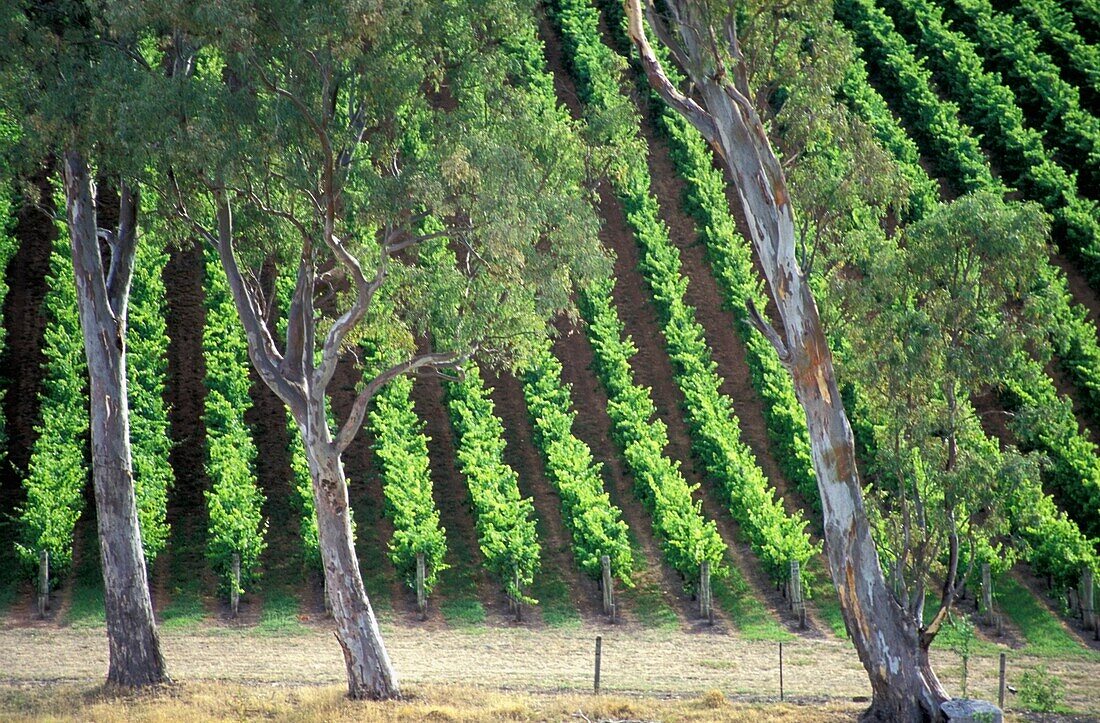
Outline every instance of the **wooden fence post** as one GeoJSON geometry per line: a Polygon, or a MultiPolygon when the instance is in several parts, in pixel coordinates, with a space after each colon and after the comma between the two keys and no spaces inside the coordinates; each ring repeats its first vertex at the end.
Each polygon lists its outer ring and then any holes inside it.
{"type": "Polygon", "coordinates": [[[602,655],[602,636],[597,635],[595,645],[594,687],[594,694],[598,695],[600,691],[601,661],[602,655]]]}
{"type": "Polygon", "coordinates": [[[236,618],[238,614],[240,590],[241,570],[241,561],[239,552],[234,552],[232,556],[232,579],[231,602],[233,618],[236,618]]]}
{"type": "Polygon", "coordinates": [[[421,620],[427,620],[427,604],[425,586],[426,566],[424,553],[418,553],[416,559],[416,585],[417,605],[421,620]]]}
{"type": "Polygon", "coordinates": [[[993,595],[991,575],[991,568],[989,563],[982,563],[982,588],[983,618],[988,626],[995,623],[993,611],[993,595]]]}
{"type": "Polygon", "coordinates": [[[39,555],[38,595],[37,599],[38,615],[44,618],[49,607],[49,554],[47,550],[41,549],[39,555]]]}
{"type": "Polygon", "coordinates": [[[780,698],[781,702],[783,701],[785,696],[784,691],[784,681],[783,658],[783,646],[782,642],[779,642],[779,676],[780,698]]]}
{"type": "Polygon", "coordinates": [[[798,560],[791,560],[790,565],[790,586],[791,594],[790,599],[791,607],[798,617],[800,628],[806,629],[806,615],[805,606],[802,593],[800,568],[800,564],[798,560]]]}
{"type": "Polygon", "coordinates": [[[709,561],[703,561],[701,565],[700,576],[700,591],[699,595],[700,607],[700,612],[703,617],[708,623],[713,624],[713,612],[711,600],[711,574],[709,561]]]}
{"type": "Polygon", "coordinates": [[[520,572],[519,574],[518,566],[514,571],[514,581],[515,597],[514,601],[515,607],[515,621],[519,623],[522,619],[522,607],[520,589],[520,572]]]}
{"type": "Polygon", "coordinates": [[[999,658],[999,676],[998,699],[998,706],[1002,711],[1004,708],[1004,704],[1006,684],[1006,654],[1001,651],[999,658]]]}
{"type": "Polygon", "coordinates": [[[613,584],[610,563],[610,559],[608,555],[601,555],[601,562],[602,576],[601,578],[603,609],[604,614],[609,616],[613,623],[615,618],[615,607],[613,589],[613,584]]]}
{"type": "Polygon", "coordinates": [[[1091,568],[1086,567],[1083,572],[1081,583],[1081,598],[1082,614],[1085,630],[1091,629],[1094,625],[1094,581],[1093,572],[1091,568]]]}

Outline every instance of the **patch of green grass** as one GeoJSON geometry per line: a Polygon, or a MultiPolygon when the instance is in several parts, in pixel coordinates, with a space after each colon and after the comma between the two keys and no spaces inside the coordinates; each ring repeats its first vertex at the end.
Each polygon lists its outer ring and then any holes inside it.
{"type": "Polygon", "coordinates": [[[822,619],[836,636],[842,639],[847,639],[848,635],[840,605],[834,591],[830,588],[832,594],[816,596],[812,599],[812,603],[822,619]]]}
{"type": "Polygon", "coordinates": [[[176,630],[199,625],[206,615],[203,599],[202,571],[207,567],[203,550],[205,542],[204,516],[184,516],[171,527],[169,545],[170,556],[168,568],[170,595],[168,603],[162,607],[160,614],[160,624],[162,628],[176,630]]]}
{"type": "Polygon", "coordinates": [[[434,591],[439,603],[438,607],[446,623],[458,626],[471,626],[480,624],[486,620],[486,611],[479,598],[476,579],[477,574],[473,566],[474,553],[461,535],[451,533],[448,537],[448,548],[446,560],[449,567],[439,572],[437,584],[434,591]]]}
{"type": "Polygon", "coordinates": [[[261,614],[260,621],[254,629],[256,633],[263,635],[291,635],[304,632],[308,629],[301,623],[298,617],[300,606],[299,599],[283,586],[267,591],[261,614]]]}
{"type": "Polygon", "coordinates": [[[94,520],[85,520],[82,526],[82,554],[74,572],[71,606],[69,610],[67,619],[69,623],[75,626],[97,626],[105,624],[105,610],[102,572],[100,566],[100,552],[97,532],[94,520]]]}
{"type": "Polygon", "coordinates": [[[764,641],[787,641],[795,638],[761,602],[730,557],[726,555],[725,561],[729,571],[725,577],[712,579],[712,590],[713,598],[721,608],[729,614],[734,625],[745,639],[764,641]]]}
{"type": "Polygon", "coordinates": [[[535,578],[532,588],[532,596],[538,600],[543,622],[552,627],[577,627],[581,622],[581,616],[571,602],[568,585],[556,569],[552,570],[544,568],[535,578]]]}
{"type": "Polygon", "coordinates": [[[1087,648],[1067,630],[1059,619],[1028,590],[1012,576],[1004,575],[995,586],[997,604],[1020,631],[1027,644],[1024,652],[1047,657],[1084,657],[1094,660],[1100,660],[1100,654],[1087,648]]]}
{"type": "Polygon", "coordinates": [[[631,544],[633,564],[632,577],[635,583],[634,587],[622,589],[617,587],[617,605],[625,602],[627,608],[635,615],[644,627],[670,630],[677,630],[680,624],[679,617],[674,609],[667,604],[661,591],[659,583],[646,578],[640,574],[646,568],[645,555],[631,528],[628,532],[628,538],[631,544]]]}

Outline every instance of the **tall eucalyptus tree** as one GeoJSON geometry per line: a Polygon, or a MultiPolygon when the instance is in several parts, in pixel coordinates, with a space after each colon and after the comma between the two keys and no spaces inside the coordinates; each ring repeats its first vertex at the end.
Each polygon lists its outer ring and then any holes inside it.
{"type": "Polygon", "coordinates": [[[195,72],[169,102],[182,119],[166,130],[163,191],[187,232],[198,234],[217,249],[248,339],[250,358],[260,377],[287,405],[301,434],[312,478],[323,567],[352,698],[390,698],[400,691],[361,577],[353,543],[342,454],[355,439],[372,396],[391,378],[424,370],[458,369],[475,355],[491,364],[514,361],[545,332],[550,316],[572,308],[571,291],[609,268],[596,240],[595,219],[584,184],[586,154],[571,126],[529,96],[547,89],[529,88],[507,46],[513,25],[533,22],[532,6],[524,0],[426,2],[420,0],[291,3],[221,2],[171,10],[148,9],[144,24],[174,26],[196,50],[195,72]],[[346,417],[333,425],[329,411],[332,380],[365,328],[382,335],[395,362],[362,384],[346,417]],[[297,271],[295,288],[288,308],[285,343],[279,344],[270,332],[275,305],[257,281],[263,261],[274,256],[297,271]],[[449,239],[459,263],[436,269],[418,244],[443,235],[449,239]],[[442,230],[427,232],[429,218],[442,224],[442,230]]]}

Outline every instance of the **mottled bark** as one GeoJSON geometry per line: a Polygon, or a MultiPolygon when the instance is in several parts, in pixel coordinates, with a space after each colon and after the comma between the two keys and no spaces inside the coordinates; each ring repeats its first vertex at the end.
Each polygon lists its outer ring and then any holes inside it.
{"type": "Polygon", "coordinates": [[[355,552],[349,510],[347,486],[340,454],[334,449],[328,428],[322,400],[312,400],[305,416],[306,424],[300,424],[313,484],[321,553],[327,590],[336,627],[336,636],[343,651],[346,667],[349,697],[357,699],[388,699],[400,695],[396,675],[383,642],[373,610],[366,593],[355,552]]]}
{"type": "Polygon", "coordinates": [[[853,434],[836,383],[832,357],[809,284],[797,261],[794,218],[783,169],[771,147],[761,120],[753,108],[733,17],[713,17],[701,4],[684,0],[669,0],[667,18],[649,12],[650,21],[659,27],[694,82],[699,100],[682,95],[667,79],[645,36],[640,0],[627,0],[631,37],[639,48],[650,83],[703,134],[727,164],[781,324],[781,334],[753,307],[750,311],[755,323],[775,347],[794,384],[796,395],[806,414],[812,457],[822,502],[827,558],[847,626],[871,684],[874,701],[864,717],[877,720],[918,721],[937,719],[946,694],[930,666],[925,645],[913,621],[887,588],[866,515],[856,463],[853,434]]]}
{"type": "Polygon", "coordinates": [[[109,654],[108,684],[126,687],[142,687],[169,682],[154,619],[141,540],[131,462],[125,352],[126,312],[136,244],[137,195],[123,186],[119,229],[106,233],[111,256],[107,270],[101,255],[94,201],[87,165],[82,155],[71,150],[64,155],[65,191],[79,312],[88,366],[90,389],[92,465],[104,588],[109,654]]]}

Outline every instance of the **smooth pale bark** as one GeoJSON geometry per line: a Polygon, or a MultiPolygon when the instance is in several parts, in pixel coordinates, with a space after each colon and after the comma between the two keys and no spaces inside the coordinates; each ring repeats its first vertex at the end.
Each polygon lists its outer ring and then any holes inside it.
{"type": "Polygon", "coordinates": [[[743,63],[719,66],[714,59],[721,53],[740,56],[732,17],[717,27],[697,2],[669,0],[669,25],[650,11],[649,18],[693,79],[700,102],[681,94],[668,80],[645,37],[640,0],[627,0],[631,36],[640,51],[647,76],[655,89],[702,133],[724,160],[732,176],[749,231],[781,323],[782,335],[755,309],[750,309],[757,327],[769,338],[792,377],[796,395],[806,414],[814,466],[822,502],[827,556],[845,621],[873,689],[873,703],[864,716],[869,719],[895,721],[937,720],[940,706],[948,697],[928,661],[927,642],[887,588],[866,516],[856,462],[853,436],[836,382],[832,359],[813,294],[796,258],[796,229],[783,169],[773,151],[760,118],[752,106],[743,63]],[[719,35],[727,47],[715,48],[719,35]]]}
{"type": "Polygon", "coordinates": [[[79,313],[87,358],[90,387],[92,465],[104,588],[109,654],[108,684],[130,688],[143,687],[169,682],[154,619],[141,540],[131,462],[125,352],[126,312],[136,246],[136,195],[123,187],[119,229],[107,235],[112,258],[106,272],[101,254],[94,201],[87,165],[82,155],[71,150],[64,155],[65,190],[79,313]]]}
{"type": "Polygon", "coordinates": [[[389,699],[399,695],[396,675],[383,642],[373,610],[366,593],[354,548],[346,480],[340,455],[333,447],[326,419],[323,400],[313,400],[307,411],[308,424],[300,424],[311,476],[318,524],[319,541],[327,590],[336,627],[336,636],[342,648],[346,664],[349,696],[356,699],[389,699]]]}

